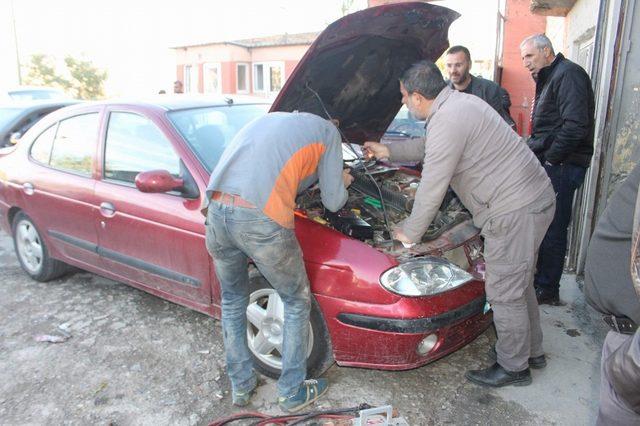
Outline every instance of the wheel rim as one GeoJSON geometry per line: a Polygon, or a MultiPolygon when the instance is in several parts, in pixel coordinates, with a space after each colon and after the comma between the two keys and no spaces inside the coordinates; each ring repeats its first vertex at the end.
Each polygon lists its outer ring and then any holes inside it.
{"type": "Polygon", "coordinates": [[[23,220],[19,222],[16,228],[16,239],[17,251],[23,265],[30,273],[35,274],[39,273],[41,269],[43,260],[43,244],[37,231],[31,222],[23,220]]]}
{"type": "MultiPolygon", "coordinates": [[[[251,294],[249,304],[247,308],[247,339],[250,350],[259,361],[272,368],[282,370],[282,342],[284,327],[284,304],[275,290],[270,288],[256,291],[251,294]]],[[[309,324],[309,337],[307,349],[307,359],[312,351],[314,339],[312,328],[309,324]]]]}

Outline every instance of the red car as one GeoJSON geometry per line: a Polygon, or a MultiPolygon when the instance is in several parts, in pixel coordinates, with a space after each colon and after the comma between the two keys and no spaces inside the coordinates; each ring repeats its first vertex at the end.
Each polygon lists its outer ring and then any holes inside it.
{"type": "MultiPolygon", "coordinates": [[[[0,224],[13,237],[20,264],[33,279],[46,282],[66,272],[69,265],[97,273],[215,317],[220,317],[220,290],[204,242],[204,218],[200,212],[208,177],[223,149],[245,123],[268,110],[268,104],[234,98],[211,101],[159,97],[155,102],[109,102],[77,105],[58,110],[30,129],[16,146],[0,150],[0,224]]],[[[462,347],[484,331],[492,319],[484,310],[482,242],[467,213],[453,193],[449,194],[423,242],[409,249],[390,239],[389,228],[409,215],[419,178],[417,172],[384,164],[364,164],[353,154],[346,159],[356,177],[347,206],[335,216],[323,211],[317,192],[312,189],[299,195],[295,231],[302,247],[314,298],[310,323],[309,368],[316,375],[332,364],[385,369],[408,369],[428,363],[462,347]]],[[[403,70],[422,57],[434,60],[446,49],[448,26],[458,15],[447,9],[419,2],[376,7],[350,15],[329,26],[318,38],[290,78],[271,110],[300,110],[340,119],[345,141],[353,143],[379,139],[401,106],[397,80],[403,70]]],[[[279,374],[283,303],[266,281],[253,269],[247,335],[259,370],[271,375],[279,374]]]]}

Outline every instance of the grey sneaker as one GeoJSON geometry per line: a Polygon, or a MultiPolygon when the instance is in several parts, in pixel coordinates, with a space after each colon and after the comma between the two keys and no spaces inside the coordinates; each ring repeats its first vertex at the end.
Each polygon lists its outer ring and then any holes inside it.
{"type": "Polygon", "coordinates": [[[305,380],[300,386],[296,394],[288,397],[278,397],[278,404],[283,411],[292,412],[296,412],[316,401],[318,399],[325,393],[328,388],[328,379],[320,378],[318,379],[305,380]]]}
{"type": "Polygon", "coordinates": [[[258,380],[255,386],[251,389],[245,392],[241,392],[235,391],[232,392],[232,401],[233,405],[242,407],[248,405],[250,399],[255,392],[258,386],[258,380]]]}

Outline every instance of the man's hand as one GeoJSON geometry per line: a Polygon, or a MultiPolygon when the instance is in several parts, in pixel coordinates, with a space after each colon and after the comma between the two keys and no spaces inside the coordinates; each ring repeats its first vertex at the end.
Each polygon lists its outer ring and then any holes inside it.
{"type": "Polygon", "coordinates": [[[389,148],[385,145],[381,143],[370,141],[364,142],[363,154],[366,160],[374,158],[378,159],[388,159],[390,155],[389,148]]]}
{"type": "Polygon", "coordinates": [[[406,246],[404,247],[409,247],[415,244],[404,234],[401,228],[395,228],[393,231],[393,239],[397,240],[401,242],[406,246]]]}
{"type": "Polygon", "coordinates": [[[349,169],[343,169],[343,176],[342,174],[343,181],[345,188],[348,188],[352,182],[353,182],[354,178],[350,173],[349,169]]]}

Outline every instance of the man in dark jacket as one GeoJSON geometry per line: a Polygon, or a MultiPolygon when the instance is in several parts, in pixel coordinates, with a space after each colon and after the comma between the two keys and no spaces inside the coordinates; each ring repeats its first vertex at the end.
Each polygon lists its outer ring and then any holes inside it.
{"type": "Polygon", "coordinates": [[[534,283],[538,302],[559,305],[559,282],[562,275],[566,250],[567,232],[571,217],[574,193],[582,184],[593,153],[594,119],[594,97],[590,79],[586,72],[578,65],[566,59],[561,53],[555,54],[550,41],[543,33],[526,38],[520,46],[523,63],[536,82],[536,92],[532,114],[532,129],[528,144],[544,166],[552,182],[556,195],[556,210],[554,219],[544,239],[540,249],[534,283]]]}
{"type": "Polygon", "coordinates": [[[466,47],[457,45],[450,48],[447,52],[445,58],[445,68],[449,77],[448,85],[453,89],[479,97],[489,104],[495,110],[496,110],[512,129],[516,130],[515,122],[510,115],[509,109],[511,105],[510,97],[507,91],[493,81],[474,76],[470,74],[471,63],[470,52],[466,47]]]}
{"type": "Polygon", "coordinates": [[[585,296],[589,304],[604,315],[603,319],[611,328],[603,345],[601,361],[601,375],[600,406],[597,425],[615,425],[640,424],[640,332],[637,327],[640,322],[640,280],[638,276],[638,243],[640,212],[638,193],[640,182],[640,165],[636,165],[632,172],[611,197],[595,229],[588,248],[585,266],[585,296]]]}

